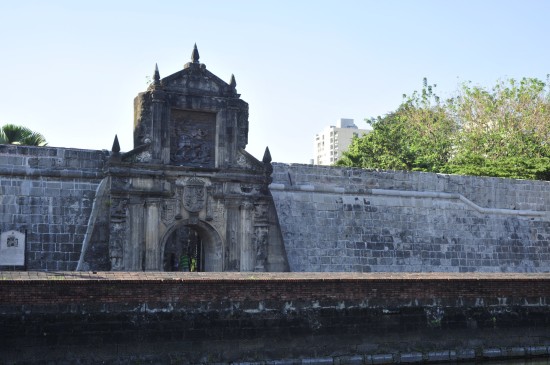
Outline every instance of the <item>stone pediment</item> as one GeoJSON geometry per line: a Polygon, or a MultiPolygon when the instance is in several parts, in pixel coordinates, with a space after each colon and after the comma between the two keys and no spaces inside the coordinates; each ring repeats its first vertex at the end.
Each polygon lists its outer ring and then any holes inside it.
{"type": "Polygon", "coordinates": [[[165,92],[172,92],[190,94],[196,93],[202,95],[231,96],[236,95],[235,87],[233,87],[206,69],[205,64],[191,63],[186,64],[184,69],[162,79],[161,84],[165,92]]]}
{"type": "Polygon", "coordinates": [[[205,65],[200,63],[198,51],[195,44],[190,62],[186,63],[182,70],[161,79],[156,66],[153,81],[146,91],[139,94],[134,100],[135,119],[134,124],[134,150],[124,156],[124,161],[164,164],[187,167],[213,169],[234,168],[238,166],[255,166],[254,162],[250,162],[253,156],[241,157],[238,151],[246,147],[248,140],[248,104],[242,100],[236,90],[236,81],[232,74],[229,84],[207,70],[205,65]]]}
{"type": "Polygon", "coordinates": [[[180,93],[188,95],[194,94],[204,96],[238,97],[235,87],[236,83],[232,75],[230,82],[227,83],[206,69],[206,65],[199,62],[199,55],[198,50],[195,44],[191,57],[191,62],[186,63],[183,69],[158,81],[159,85],[153,84],[150,88],[155,89],[160,86],[164,92],[171,93],[180,93]]]}

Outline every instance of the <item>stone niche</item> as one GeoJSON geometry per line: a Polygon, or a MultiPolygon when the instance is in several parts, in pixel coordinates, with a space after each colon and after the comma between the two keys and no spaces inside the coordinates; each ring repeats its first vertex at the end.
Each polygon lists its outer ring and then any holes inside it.
{"type": "Polygon", "coordinates": [[[108,244],[101,244],[100,235],[91,226],[78,267],[80,270],[169,271],[288,271],[288,264],[273,200],[268,188],[273,170],[268,148],[261,162],[245,151],[248,139],[248,104],[240,99],[233,75],[228,83],[211,73],[199,60],[198,50],[195,45],[190,62],[180,71],[162,79],[156,67],[153,81],[147,90],[135,97],[134,147],[130,152],[121,153],[116,137],[105,172],[105,190],[96,195],[93,222],[108,222],[108,244]]]}

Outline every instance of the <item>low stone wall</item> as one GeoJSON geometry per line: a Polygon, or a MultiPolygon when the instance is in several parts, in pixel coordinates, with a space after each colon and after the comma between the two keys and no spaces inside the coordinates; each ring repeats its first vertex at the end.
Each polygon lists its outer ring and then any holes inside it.
{"type": "Polygon", "coordinates": [[[102,178],[106,152],[47,147],[36,147],[9,145],[0,145],[0,231],[16,230],[26,233],[26,256],[25,265],[14,269],[45,270],[74,270],[79,259],[83,240],[85,235],[97,187],[102,178]]]}
{"type": "Polygon", "coordinates": [[[414,363],[538,356],[548,356],[550,341],[550,276],[539,274],[343,274],[249,273],[74,273],[0,272],[0,358],[5,364],[62,363],[128,363],[137,360],[166,363],[346,364],[414,363]]]}
{"type": "Polygon", "coordinates": [[[274,164],[273,182],[270,187],[278,214],[291,271],[422,272],[550,272],[550,183],[546,182],[409,172],[368,170],[302,165],[274,164]]]}

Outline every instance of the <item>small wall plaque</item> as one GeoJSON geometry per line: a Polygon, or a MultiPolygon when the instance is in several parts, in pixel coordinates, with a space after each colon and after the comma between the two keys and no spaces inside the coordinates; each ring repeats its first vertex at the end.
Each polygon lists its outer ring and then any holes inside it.
{"type": "Polygon", "coordinates": [[[0,233],[0,266],[24,266],[25,262],[25,234],[21,232],[12,230],[0,233]]]}

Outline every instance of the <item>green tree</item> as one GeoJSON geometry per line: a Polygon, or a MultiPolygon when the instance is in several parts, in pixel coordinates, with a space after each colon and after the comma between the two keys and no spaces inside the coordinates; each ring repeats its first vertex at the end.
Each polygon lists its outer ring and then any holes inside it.
{"type": "Polygon", "coordinates": [[[489,90],[466,83],[462,85],[458,96],[448,103],[447,108],[460,126],[456,138],[454,153],[443,172],[463,174],[533,179],[550,179],[550,146],[547,141],[550,136],[550,91],[544,82],[533,78],[524,78],[519,81],[512,79],[500,81],[489,90]]]}
{"type": "Polygon", "coordinates": [[[0,144],[15,144],[35,146],[43,146],[48,145],[43,135],[37,132],[35,132],[24,126],[19,126],[11,124],[6,124],[0,128],[0,144]]]}
{"type": "Polygon", "coordinates": [[[372,127],[372,132],[364,137],[354,139],[349,149],[337,163],[337,165],[371,168],[414,170],[488,176],[550,180],[550,90],[547,84],[537,79],[525,78],[519,81],[512,79],[500,81],[490,90],[467,83],[462,84],[458,95],[441,103],[425,80],[422,90],[406,97],[397,110],[385,116],[367,121],[372,127]]]}
{"type": "Polygon", "coordinates": [[[348,150],[336,164],[340,166],[350,166],[366,168],[377,168],[398,170],[439,171],[447,162],[452,151],[454,133],[456,129],[455,123],[449,116],[447,111],[437,95],[433,91],[435,85],[429,85],[425,78],[421,92],[416,91],[410,96],[404,95],[404,100],[397,110],[383,117],[373,118],[367,121],[373,129],[370,133],[362,137],[354,138],[348,150]]]}

